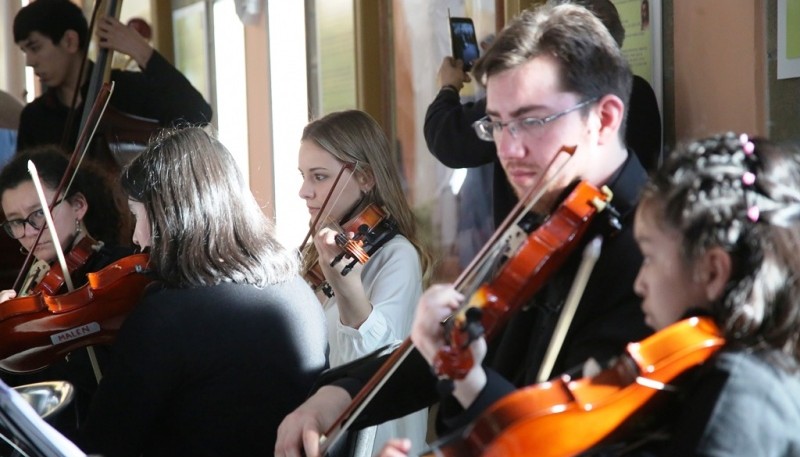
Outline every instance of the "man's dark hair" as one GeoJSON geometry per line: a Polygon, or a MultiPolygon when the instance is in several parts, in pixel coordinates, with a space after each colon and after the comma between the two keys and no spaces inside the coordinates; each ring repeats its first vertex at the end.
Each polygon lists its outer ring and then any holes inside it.
{"type": "Polygon", "coordinates": [[[84,48],[88,39],[88,27],[87,22],[80,8],[69,0],[36,0],[20,10],[14,20],[13,27],[14,39],[17,44],[29,38],[31,32],[37,32],[51,39],[54,44],[58,44],[67,30],[73,30],[78,34],[80,47],[84,48]]]}

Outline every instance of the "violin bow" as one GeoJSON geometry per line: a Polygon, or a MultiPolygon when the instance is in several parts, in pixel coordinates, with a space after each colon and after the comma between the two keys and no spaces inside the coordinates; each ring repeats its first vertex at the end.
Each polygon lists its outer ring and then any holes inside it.
{"type": "MultiPolygon", "coordinates": [[[[47,202],[35,164],[30,159],[28,162],[28,169],[30,174],[40,202],[51,237],[52,242],[56,252],[58,260],[61,266],[67,288],[69,292],[74,291],[71,275],[66,263],[64,255],[55,226],[53,222],[51,210],[47,207],[47,202]]],[[[96,379],[99,384],[102,376],[93,346],[86,346],[90,362],[96,379]]]]}
{"type": "MultiPolygon", "coordinates": [[[[77,172],[78,167],[86,153],[104,112],[107,106],[114,87],[113,81],[111,84],[104,84],[94,103],[86,124],[85,124],[75,148],[70,158],[67,168],[56,189],[52,202],[47,206],[44,202],[41,207],[52,211],[62,192],[66,195],[77,172]],[[91,130],[86,128],[91,125],[91,130]]],[[[28,253],[21,269],[13,285],[14,290],[19,291],[24,278],[25,274],[30,267],[33,261],[33,253],[40,240],[43,230],[40,230],[31,248],[28,253]]]]}
{"type": "Polygon", "coordinates": [[[537,383],[545,382],[550,378],[551,372],[564,341],[568,329],[572,321],[590,276],[599,257],[602,245],[602,236],[598,235],[585,247],[581,263],[557,322],[554,332],[537,375],[537,383]]]}

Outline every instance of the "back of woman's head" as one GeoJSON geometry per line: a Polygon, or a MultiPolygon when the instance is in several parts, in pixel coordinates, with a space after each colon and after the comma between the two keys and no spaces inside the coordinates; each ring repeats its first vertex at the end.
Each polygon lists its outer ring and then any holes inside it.
{"type": "Polygon", "coordinates": [[[385,207],[398,223],[400,233],[415,245],[420,256],[423,274],[429,274],[429,257],[418,237],[414,216],[403,190],[400,170],[392,154],[388,139],[378,123],[367,113],[357,110],[348,110],[332,113],[311,122],[304,129],[301,141],[313,141],[342,162],[356,164],[356,173],[365,173],[371,176],[375,183],[373,187],[365,196],[363,204],[375,203],[385,207]]]}
{"type": "MultiPolygon", "coordinates": [[[[84,217],[84,223],[89,234],[96,239],[112,243],[130,243],[127,210],[122,210],[121,193],[118,186],[114,185],[109,176],[93,163],[83,160],[66,194],[67,199],[78,193],[84,194],[89,209],[84,217]]],[[[55,191],[59,184],[69,165],[69,158],[54,146],[43,146],[38,148],[20,152],[5,166],[0,174],[0,196],[8,190],[17,187],[23,182],[32,181],[28,168],[28,160],[32,161],[36,167],[38,176],[43,185],[55,191]]]]}
{"type": "Polygon", "coordinates": [[[731,256],[731,274],[723,296],[714,306],[714,315],[723,329],[729,343],[748,347],[775,348],[787,355],[795,366],[800,356],[798,341],[800,333],[800,258],[795,251],[800,244],[800,158],[795,151],[779,147],[765,140],[727,133],[692,143],[674,152],[652,178],[644,192],[641,203],[659,209],[665,228],[678,230],[683,239],[683,256],[690,261],[697,258],[710,247],[722,247],[731,256]]]}
{"type": "Polygon", "coordinates": [[[122,184],[130,199],[143,203],[150,219],[152,239],[150,245],[151,264],[165,282],[173,287],[186,287],[211,285],[226,281],[264,285],[286,280],[296,272],[296,258],[279,244],[273,235],[273,226],[260,209],[245,183],[232,156],[218,140],[198,126],[165,130],[123,171],[122,184]]]}

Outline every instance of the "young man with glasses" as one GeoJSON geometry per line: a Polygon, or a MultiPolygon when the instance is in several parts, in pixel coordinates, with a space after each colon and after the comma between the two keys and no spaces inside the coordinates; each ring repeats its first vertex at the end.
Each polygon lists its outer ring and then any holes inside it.
{"type": "MultiPolygon", "coordinates": [[[[628,64],[607,29],[591,12],[575,5],[547,5],[533,12],[525,12],[500,33],[495,43],[475,66],[474,74],[487,88],[487,117],[474,124],[477,134],[496,143],[499,160],[516,194],[521,197],[534,187],[548,181],[543,197],[533,208],[543,218],[555,208],[578,180],[610,188],[622,228],[612,230],[602,215],[594,220],[576,249],[522,310],[513,315],[506,327],[489,342],[489,355],[440,399],[439,432],[444,432],[465,426],[499,398],[517,388],[535,383],[561,311],[579,266],[583,248],[596,234],[605,235],[602,250],[548,378],[565,373],[579,377],[588,360],[604,363],[623,352],[626,343],[643,339],[651,332],[646,326],[632,285],[642,260],[632,235],[631,219],[646,175],[639,161],[624,146],[624,124],[632,77],[628,64]],[[561,152],[564,146],[575,146],[572,158],[561,152]],[[550,164],[564,165],[557,175],[550,164]]],[[[416,348],[354,424],[355,428],[406,414],[435,401],[437,379],[431,374],[430,362],[444,341],[441,323],[465,298],[449,285],[438,285],[426,291],[418,306],[411,337],[416,348]]],[[[329,426],[380,364],[381,360],[360,363],[326,375],[321,388],[281,424],[276,455],[292,455],[305,445],[306,455],[315,456],[318,434],[329,426]]]]}

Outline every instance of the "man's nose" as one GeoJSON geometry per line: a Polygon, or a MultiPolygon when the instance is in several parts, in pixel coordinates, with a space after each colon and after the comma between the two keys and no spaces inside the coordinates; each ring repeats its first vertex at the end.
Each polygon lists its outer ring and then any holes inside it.
{"type": "Polygon", "coordinates": [[[521,141],[519,133],[515,128],[515,126],[510,126],[506,125],[500,132],[499,135],[495,135],[495,141],[497,148],[497,153],[500,158],[519,158],[524,156],[524,146],[521,141]]]}

